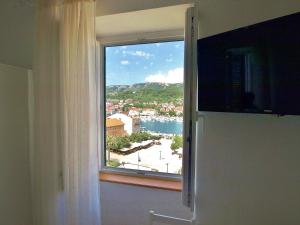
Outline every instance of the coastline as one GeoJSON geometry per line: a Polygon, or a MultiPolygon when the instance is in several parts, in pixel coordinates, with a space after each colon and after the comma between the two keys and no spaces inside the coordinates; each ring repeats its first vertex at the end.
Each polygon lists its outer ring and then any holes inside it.
{"type": "Polygon", "coordinates": [[[148,121],[154,121],[165,122],[174,121],[179,122],[183,122],[183,117],[175,117],[165,116],[158,115],[154,116],[141,116],[139,117],[141,121],[145,122],[148,121]]]}

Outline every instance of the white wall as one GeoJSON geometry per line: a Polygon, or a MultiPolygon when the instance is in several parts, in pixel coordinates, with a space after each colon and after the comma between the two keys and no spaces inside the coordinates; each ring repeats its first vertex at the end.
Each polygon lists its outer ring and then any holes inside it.
{"type": "Polygon", "coordinates": [[[192,215],[188,209],[182,205],[180,192],[171,191],[149,188],[120,184],[104,182],[101,182],[101,201],[102,225],[148,225],[149,210],[153,210],[158,213],[190,219],[192,215]]]}
{"type": "Polygon", "coordinates": [[[247,25],[289,14],[299,12],[300,8],[300,1],[298,0],[229,0],[198,0],[199,4],[200,20],[200,36],[206,36],[230,30],[247,25]]]}
{"type": "Polygon", "coordinates": [[[34,12],[33,3],[29,1],[13,0],[6,1],[2,0],[0,3],[0,26],[1,30],[0,41],[0,62],[7,64],[31,68],[33,55],[34,35],[34,17],[35,13],[34,12]]]}
{"type": "MultiPolygon", "coordinates": [[[[197,212],[198,224],[209,225],[292,225],[300,224],[300,116],[288,116],[280,118],[268,115],[233,114],[227,113],[205,113],[203,141],[198,150],[197,189],[197,212]]],[[[290,13],[300,11],[300,1],[296,0],[254,0],[250,1],[242,0],[202,0],[200,4],[200,33],[202,37],[261,21],[267,19],[289,14],[290,13]]],[[[295,99],[295,103],[299,102],[299,99],[295,99]]]]}
{"type": "Polygon", "coordinates": [[[27,82],[27,70],[25,69],[0,64],[0,225],[31,225],[30,183],[29,170],[28,128],[27,82]]]}

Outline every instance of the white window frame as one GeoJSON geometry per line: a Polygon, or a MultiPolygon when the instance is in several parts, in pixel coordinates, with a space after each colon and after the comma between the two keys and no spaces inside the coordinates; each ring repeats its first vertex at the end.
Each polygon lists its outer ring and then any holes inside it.
{"type": "Polygon", "coordinates": [[[147,171],[131,169],[121,168],[115,168],[109,167],[105,165],[106,161],[105,133],[105,129],[104,125],[106,105],[105,92],[105,48],[108,47],[129,45],[140,44],[144,44],[164,42],[180,41],[184,41],[184,32],[181,30],[175,30],[177,31],[165,32],[148,33],[144,36],[137,37],[138,35],[121,36],[108,38],[98,39],[98,50],[99,56],[97,60],[100,61],[98,85],[99,85],[98,92],[98,100],[99,108],[98,106],[99,124],[100,124],[99,128],[100,140],[99,144],[100,168],[100,172],[107,172],[111,173],[129,175],[138,176],[142,176],[162,178],[174,180],[182,180],[182,175],[160,172],[147,171]]]}

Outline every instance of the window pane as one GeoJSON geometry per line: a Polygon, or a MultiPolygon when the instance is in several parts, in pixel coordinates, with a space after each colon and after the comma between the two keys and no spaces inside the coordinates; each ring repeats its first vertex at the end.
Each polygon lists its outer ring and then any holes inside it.
{"type": "Polygon", "coordinates": [[[182,162],[182,141],[183,119],[183,75],[184,45],[183,41],[167,42],[107,47],[105,49],[105,65],[106,109],[105,113],[106,123],[106,135],[105,139],[106,145],[106,150],[105,154],[106,162],[106,166],[110,167],[177,174],[181,174],[182,162]]]}

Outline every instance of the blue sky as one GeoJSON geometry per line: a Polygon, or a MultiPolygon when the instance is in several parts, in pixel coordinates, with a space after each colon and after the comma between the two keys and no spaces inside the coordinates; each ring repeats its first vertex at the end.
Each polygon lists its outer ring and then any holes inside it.
{"type": "Polygon", "coordinates": [[[136,83],[153,82],[176,83],[182,83],[183,79],[184,48],[184,41],[177,41],[175,42],[167,42],[146,44],[130,45],[122,46],[106,47],[105,51],[106,57],[106,85],[112,85],[125,84],[130,85],[136,83]]]}

